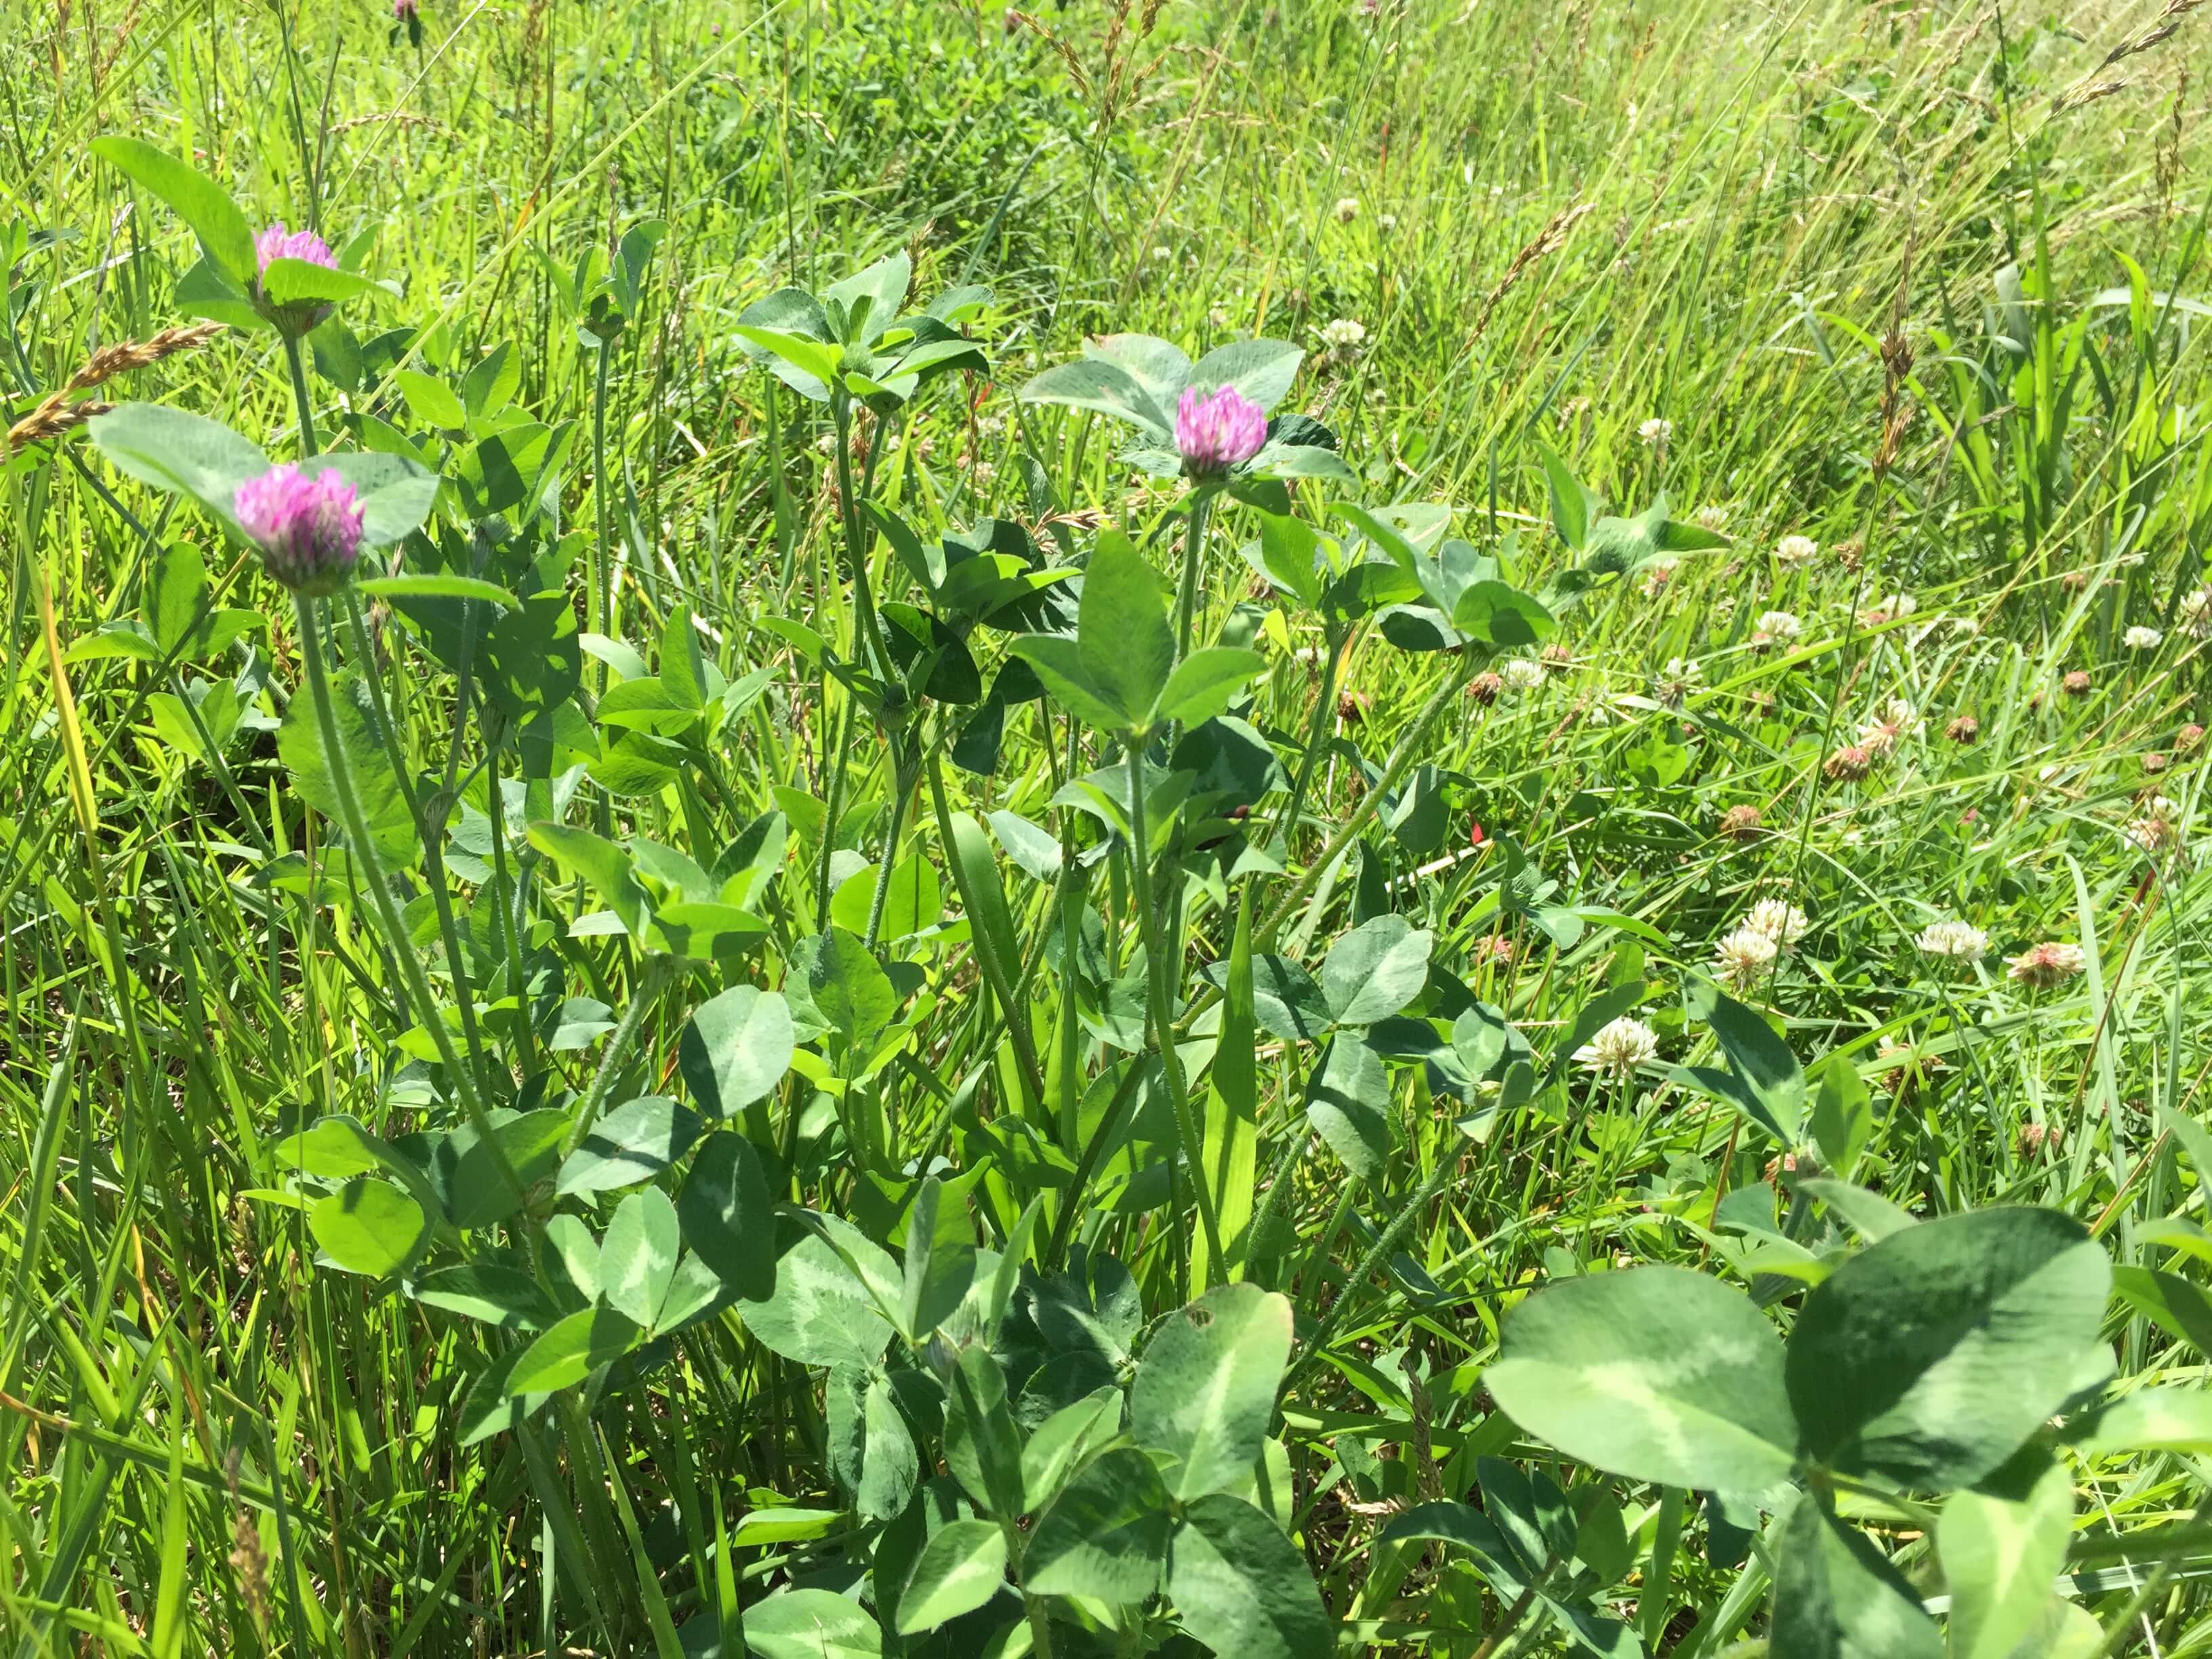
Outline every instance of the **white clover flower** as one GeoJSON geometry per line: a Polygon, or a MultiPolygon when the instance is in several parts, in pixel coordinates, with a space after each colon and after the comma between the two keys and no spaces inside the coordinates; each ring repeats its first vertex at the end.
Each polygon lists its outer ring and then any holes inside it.
{"type": "Polygon", "coordinates": [[[1671,422],[1662,418],[1652,417],[1642,422],[1637,429],[1639,439],[1648,446],[1656,447],[1664,444],[1671,436],[1672,429],[1671,422]]]}
{"type": "Polygon", "coordinates": [[[1808,563],[1818,556],[1819,544],[1809,537],[1794,533],[1782,538],[1776,546],[1775,556],[1778,561],[1785,566],[1796,567],[1808,563]]]}
{"type": "Polygon", "coordinates": [[[814,446],[817,452],[825,455],[834,455],[836,449],[836,438],[834,432],[826,432],[817,436],[814,446]]]}
{"type": "Polygon", "coordinates": [[[2179,602],[2178,620],[2184,631],[2199,640],[2212,638],[2212,587],[2198,587],[2185,594],[2179,602]]]}
{"type": "Polygon", "coordinates": [[[1542,666],[1534,659],[1523,657],[1506,659],[1499,666],[1498,672],[1506,687],[1518,692],[1527,692],[1540,688],[1544,683],[1546,676],[1542,666]]]}
{"type": "Polygon", "coordinates": [[[1748,926],[1740,926],[1717,943],[1715,970],[1734,989],[1748,992],[1768,973],[1780,953],[1780,945],[1773,935],[1748,926]]]}
{"type": "Polygon", "coordinates": [[[1350,223],[1358,216],[1361,204],[1358,198],[1348,196],[1338,198],[1333,209],[1334,216],[1339,222],[1350,223]]]}
{"type": "Polygon", "coordinates": [[[2162,644],[2163,635],[2160,629],[2144,625],[2136,625],[2128,628],[2123,637],[2123,643],[2128,649],[2142,652],[2154,651],[2162,644]]]}
{"type": "Polygon", "coordinates": [[[1915,946],[1922,954],[1934,957],[1976,961],[1986,954],[1989,944],[1987,932],[1960,921],[1947,920],[1930,923],[1915,938],[1915,946]]]}
{"type": "Polygon", "coordinates": [[[1911,617],[1918,608],[1917,599],[1911,595],[1899,592],[1887,596],[1859,614],[1860,625],[1867,627],[1880,627],[1892,621],[1911,617]]]}
{"type": "Polygon", "coordinates": [[[1692,515],[1692,521],[1700,528],[1717,532],[1725,532],[1729,519],[1728,508],[1719,504],[1708,504],[1698,507],[1692,515]]]}
{"type": "Polygon", "coordinates": [[[1693,659],[1669,658],[1652,688],[1656,699],[1670,708],[1679,708],[1689,695],[1702,689],[1705,683],[1704,671],[1698,662],[1693,659]]]}
{"type": "Polygon", "coordinates": [[[1861,723],[1857,730],[1859,745],[1877,756],[1890,754],[1901,741],[1917,733],[1924,724],[1912,704],[1902,697],[1891,697],[1880,712],[1861,723]]]}
{"type": "Polygon", "coordinates": [[[1386,231],[1395,229],[1398,222],[1395,214],[1387,213],[1377,214],[1376,222],[1378,227],[1386,231]]]}
{"type": "Polygon", "coordinates": [[[1768,935],[1781,950],[1794,947],[1809,929],[1809,921],[1803,910],[1778,898],[1765,898],[1754,902],[1738,927],[1768,935]]]}
{"type": "Polygon", "coordinates": [[[2008,961],[2008,973],[2014,981],[2035,989],[2048,989],[2083,971],[2087,960],[2081,947],[2071,943],[2048,941],[2039,944],[2008,961]]]}
{"type": "Polygon", "coordinates": [[[1801,619],[1792,613],[1778,610],[1770,610],[1761,613],[1758,620],[1758,630],[1773,640],[1785,643],[1795,641],[1802,636],[1803,627],[1801,619]]]}
{"type": "Polygon", "coordinates": [[[1657,1052],[1657,1037],[1650,1027],[1634,1018],[1623,1016],[1601,1027],[1589,1042],[1575,1051],[1573,1059],[1593,1071],[1626,1079],[1639,1066],[1654,1060],[1657,1052]]]}
{"type": "Polygon", "coordinates": [[[1679,568],[1679,560],[1656,560],[1646,566],[1641,592],[1645,598],[1657,598],[1663,592],[1679,568]]]}
{"type": "Polygon", "coordinates": [[[2123,833],[2145,854],[2156,856],[2175,849],[2180,842],[2180,832],[2168,817],[2154,812],[2125,824],[2123,833]]]}
{"type": "Polygon", "coordinates": [[[1337,318],[1322,326],[1318,331],[1320,338],[1324,345],[1334,349],[1348,350],[1361,344],[1367,338],[1367,331],[1363,324],[1354,319],[1337,318]]]}

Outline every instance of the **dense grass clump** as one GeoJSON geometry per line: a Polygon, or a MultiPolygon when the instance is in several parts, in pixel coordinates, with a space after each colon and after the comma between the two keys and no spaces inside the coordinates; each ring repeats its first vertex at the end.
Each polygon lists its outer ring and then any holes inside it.
{"type": "Polygon", "coordinates": [[[1990,1659],[2212,1652],[2204,752],[2212,609],[2206,153],[2188,0],[2140,9],[1078,3],[1042,13],[891,5],[155,5],[27,17],[0,46],[7,699],[0,729],[1,1644],[10,1654],[880,1656],[1395,1653],[1990,1659]]]}

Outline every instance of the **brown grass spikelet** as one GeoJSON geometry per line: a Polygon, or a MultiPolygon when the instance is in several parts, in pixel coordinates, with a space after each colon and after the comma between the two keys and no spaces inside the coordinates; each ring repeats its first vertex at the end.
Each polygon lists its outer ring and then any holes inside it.
{"type": "Polygon", "coordinates": [[[1563,246],[1574,225],[1593,210],[1590,203],[1574,204],[1554,216],[1532,240],[1516,252],[1501,279],[1483,301],[1470,340],[1478,342],[1485,333],[1494,311],[1534,264],[1563,246]]]}
{"type": "Polygon", "coordinates": [[[114,406],[104,401],[82,399],[78,396],[125,372],[150,366],[173,356],[196,349],[224,331],[224,324],[208,322],[161,331],[146,342],[121,342],[99,349],[70,377],[62,388],[42,399],[7,428],[3,451],[10,455],[34,443],[61,437],[114,406]]]}

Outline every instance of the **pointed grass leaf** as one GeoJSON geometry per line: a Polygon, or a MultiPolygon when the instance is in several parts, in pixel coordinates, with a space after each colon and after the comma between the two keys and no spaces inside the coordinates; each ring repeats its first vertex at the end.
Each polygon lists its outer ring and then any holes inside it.
{"type": "Polygon", "coordinates": [[[1771,1650],[1789,1659],[1941,1659],[1942,1640],[1909,1583],[1863,1534],[1824,1512],[1819,1502],[1808,1493],[1799,1498],[1773,1544],[1776,1565],[1771,1638],[1771,1650]]]}
{"type": "Polygon", "coordinates": [[[769,1096],[789,1069],[794,1051],[794,1032],[788,1006],[781,994],[743,984],[724,991],[694,1009],[679,1042],[679,1066],[691,1097],[702,1112],[728,1119],[769,1096]]]}
{"type": "Polygon", "coordinates": [[[1082,1469],[1036,1522],[1024,1551],[1024,1584],[1032,1594],[1082,1595],[1118,1605],[1142,1601],[1158,1591],[1164,1566],[1171,1522],[1169,1495],[1152,1462],[1142,1451],[1125,1447],[1104,1452],[1082,1469]]]}
{"type": "Polygon", "coordinates": [[[2075,1389],[2085,1352],[2095,1342],[2111,1279],[2110,1262],[2080,1224],[2051,1209],[2002,1208],[1948,1216],[1893,1233],[1842,1265],[1808,1296],[1788,1344],[1787,1386],[1808,1454],[1848,1473],[1874,1473],[1909,1486],[1941,1491],[1972,1484],[2003,1464],[2075,1389]]]}
{"type": "Polygon", "coordinates": [[[1742,1293],[1688,1269],[1648,1267],[1601,1273],[1553,1285],[1531,1295],[1504,1321],[1502,1358],[1484,1374],[1485,1384],[1516,1425],[1586,1464],[1632,1479],[1710,1490],[1762,1491],[1790,1477],[1797,1436],[1784,1380],[1783,1344],[1765,1316],[1742,1293]]]}
{"type": "Polygon", "coordinates": [[[374,1279],[386,1279],[404,1270],[417,1255],[428,1237],[429,1220],[416,1200],[399,1187],[380,1181],[356,1177],[337,1191],[317,1200],[308,1211],[308,1229],[325,1254],[342,1270],[374,1279]]]}
{"type": "Polygon", "coordinates": [[[1291,1309],[1287,1299],[1249,1283],[1219,1286],[1166,1319],[1147,1348],[1131,1389],[1131,1429],[1139,1445],[1176,1460],[1164,1475],[1171,1494],[1181,1502],[1234,1486],[1247,1478],[1265,1440],[1291,1343],[1291,1309]]]}
{"type": "Polygon", "coordinates": [[[774,1203],[755,1148],[738,1133],[726,1132],[708,1135],[686,1177],[676,1206],[683,1240],[732,1292],[750,1304],[764,1304],[775,1293],[778,1281],[774,1203]]]}
{"type": "Polygon", "coordinates": [[[902,1636],[924,1632],[986,1604],[1004,1584],[1007,1557],[1005,1534],[999,1524],[981,1519],[949,1522],[931,1536],[916,1559],[898,1602],[897,1631],[902,1636]]]}
{"type": "Polygon", "coordinates": [[[1302,1552],[1266,1514],[1238,1498],[1217,1492],[1199,1498],[1186,1510],[1170,1542],[1166,1587],[1185,1629],[1216,1655],[1238,1659],[1262,1654],[1291,1659],[1324,1659],[1335,1651],[1335,1629],[1302,1552]]]}

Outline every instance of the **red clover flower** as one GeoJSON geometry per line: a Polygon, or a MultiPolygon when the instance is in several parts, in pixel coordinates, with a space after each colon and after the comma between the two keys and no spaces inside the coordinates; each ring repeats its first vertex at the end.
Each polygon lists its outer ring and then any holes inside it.
{"type": "Polygon", "coordinates": [[[1193,386],[1183,391],[1177,409],[1174,437],[1188,477],[1216,480],[1258,453],[1267,441],[1267,422],[1263,410],[1231,386],[1224,386],[1209,398],[1193,386]]]}
{"type": "Polygon", "coordinates": [[[240,526],[258,549],[267,574],[294,592],[308,597],[325,596],[342,588],[352,575],[362,532],[362,516],[353,486],[333,467],[310,475],[285,464],[238,487],[233,506],[240,526]]]}

